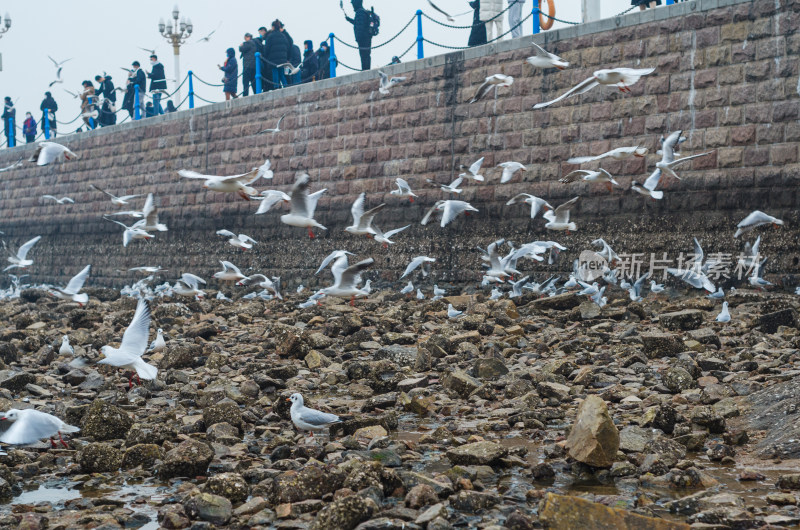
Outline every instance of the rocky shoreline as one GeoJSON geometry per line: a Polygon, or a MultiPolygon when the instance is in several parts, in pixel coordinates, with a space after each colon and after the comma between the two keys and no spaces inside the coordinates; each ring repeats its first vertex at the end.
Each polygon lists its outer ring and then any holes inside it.
{"type": "Polygon", "coordinates": [[[603,309],[572,294],[490,301],[480,294],[417,302],[391,291],[376,292],[353,307],[332,300],[298,310],[299,296],[285,300],[153,300],[153,327],[165,330],[167,350],[145,357],[159,368],[158,379],[128,391],[128,373],[94,364],[74,369],[57,350],[62,335],[67,334],[78,355],[97,361],[101,345],[117,342],[137,303],[108,289],[86,289],[92,299],[86,308],[54,301],[41,291],[24,291],[20,299],[0,304],[0,409],[36,407],[82,429],[68,441],[70,448],[6,447],[0,462],[0,528],[274,528],[289,529],[606,528],[791,528],[800,525],[800,421],[798,297],[741,290],[728,296],[733,319],[724,325],[713,321],[719,309],[711,300],[678,294],[636,302],[614,296],[603,309]],[[329,437],[309,437],[292,426],[286,396],[302,392],[307,405],[342,416],[329,437]],[[447,319],[447,303],[466,313],[458,319],[447,319]]]}

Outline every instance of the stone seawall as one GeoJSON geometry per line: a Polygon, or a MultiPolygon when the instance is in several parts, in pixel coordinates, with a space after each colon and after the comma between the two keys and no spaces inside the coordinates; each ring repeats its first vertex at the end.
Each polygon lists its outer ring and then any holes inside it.
{"type": "MultiPolygon", "coordinates": [[[[385,68],[392,75],[407,75],[408,81],[384,97],[377,93],[377,72],[362,73],[59,139],[81,155],[80,160],[42,168],[30,165],[0,175],[0,228],[12,248],[37,234],[44,237],[32,252],[31,281],[63,282],[89,262],[93,267],[90,285],[120,285],[131,281],[130,266],[157,265],[170,269],[169,278],[190,271],[208,278],[219,267],[217,259],[229,259],[242,268],[282,276],[288,285],[313,284],[311,276],[321,258],[333,249],[345,248],[376,260],[374,279],[395,280],[411,256],[426,254],[440,259],[435,268],[439,282],[465,282],[479,279],[479,253],[473,249],[502,236],[516,243],[552,238],[570,247],[559,267],[563,271],[595,237],[603,237],[620,253],[690,253],[692,235],[702,240],[707,252],[739,253],[742,243],[732,238],[736,223],[756,208],[785,220],[783,229],[766,232],[760,250],[770,258],[767,274],[798,275],[800,99],[799,95],[800,0],[699,0],[385,68]],[[299,171],[309,171],[313,190],[328,188],[318,206],[318,218],[329,230],[313,241],[303,231],[280,224],[282,209],[255,217],[256,203],[202,189],[200,182],[180,179],[175,171],[184,167],[211,174],[241,174],[268,158],[274,163],[275,180],[256,182],[256,188],[288,189],[299,171]],[[117,194],[154,192],[169,230],[149,242],[137,241],[123,249],[121,229],[100,216],[118,209],[88,185],[93,182],[117,194]],[[451,181],[460,169],[484,155],[488,183],[466,186],[462,196],[481,211],[444,228],[418,225],[426,209],[443,195],[424,180],[451,181]],[[684,154],[713,150],[713,155],[690,162],[679,173],[684,180],[669,183],[662,201],[647,200],[628,190],[631,180],[643,180],[653,168],[661,134],[685,129],[684,154]],[[624,185],[610,193],[602,186],[564,185],[556,180],[575,168],[566,159],[639,143],[652,151],[646,159],[601,164],[624,185]],[[626,95],[603,86],[540,111],[531,105],[560,94],[603,67],[656,67],[626,95]],[[504,205],[511,195],[528,192],[556,204],[580,194],[579,207],[572,213],[579,232],[567,235],[545,231],[542,219],[530,220],[527,207],[504,205]],[[346,234],[350,205],[359,192],[366,192],[368,207],[387,202],[376,223],[385,230],[411,223],[389,252],[370,240],[346,234]],[[532,39],[572,63],[566,71],[540,71],[525,63],[532,39]],[[474,104],[466,103],[483,78],[501,70],[515,78],[513,86],[474,104]],[[222,228],[249,235],[260,243],[251,251],[240,253],[213,232],[222,228]],[[530,171],[501,186],[495,165],[511,159],[526,164],[530,171]],[[408,180],[420,197],[413,205],[388,195],[397,176],[408,180]],[[40,200],[43,194],[72,196],[77,204],[61,206],[40,200]],[[274,135],[254,135],[284,114],[283,131],[274,135]]],[[[30,146],[0,151],[0,168],[30,154],[30,146]]],[[[532,272],[547,268],[529,263],[532,272]]]]}

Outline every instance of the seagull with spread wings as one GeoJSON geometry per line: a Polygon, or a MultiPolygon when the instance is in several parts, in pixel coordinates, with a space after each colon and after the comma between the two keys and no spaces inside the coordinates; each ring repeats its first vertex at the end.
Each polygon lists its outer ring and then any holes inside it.
{"type": "MultiPolygon", "coordinates": [[[[141,379],[154,380],[157,376],[157,368],[145,362],[142,357],[148,346],[149,331],[151,316],[149,305],[145,299],[140,298],[137,305],[136,310],[130,324],[124,332],[120,346],[116,348],[108,345],[102,347],[101,352],[105,357],[97,363],[116,367],[134,370],[140,384],[141,379]]],[[[129,390],[132,386],[132,373],[129,380],[129,390]]]]}
{"type": "MultiPolygon", "coordinates": [[[[334,276],[334,285],[321,289],[321,292],[328,296],[332,296],[344,298],[351,297],[350,305],[354,306],[356,297],[364,297],[368,296],[369,292],[358,287],[361,282],[361,273],[372,265],[374,261],[371,257],[352,265],[345,267],[335,265],[331,268],[334,276]]],[[[342,256],[336,261],[347,260],[346,256],[342,256]]]]}
{"type": "Polygon", "coordinates": [[[644,147],[635,146],[617,148],[599,155],[593,156],[574,157],[567,160],[567,163],[577,165],[601,160],[605,158],[611,158],[617,160],[623,160],[632,157],[637,157],[641,158],[647,155],[648,149],[644,147]]]}
{"type": "Polygon", "coordinates": [[[536,109],[546,107],[572,96],[585,93],[599,85],[612,86],[616,85],[621,92],[630,92],[630,86],[638,82],[641,78],[654,72],[655,68],[640,69],[622,68],[615,68],[613,69],[603,69],[595,71],[592,77],[588,78],[560,96],[550,101],[536,104],[533,108],[536,109]]]}
{"type": "Polygon", "coordinates": [[[252,248],[254,244],[258,244],[255,240],[244,234],[236,234],[226,229],[216,230],[216,234],[225,237],[229,237],[228,243],[237,248],[241,248],[243,250],[248,250],[252,248]]]}
{"type": "Polygon", "coordinates": [[[408,198],[410,203],[414,203],[414,198],[418,196],[413,193],[407,181],[399,177],[395,179],[397,189],[390,191],[390,194],[402,198],[408,198]]]}
{"type": "Polygon", "coordinates": [[[387,205],[383,203],[365,212],[364,207],[366,193],[362,192],[354,202],[351,208],[351,213],[353,220],[352,225],[346,227],[344,230],[355,235],[365,235],[372,238],[377,233],[372,224],[374,217],[387,205]]]}
{"type": "Polygon", "coordinates": [[[48,292],[54,296],[63,300],[70,301],[78,303],[81,307],[88,303],[88,294],[80,292],[85,282],[89,275],[91,269],[91,265],[87,265],[85,268],[72,278],[64,288],[54,288],[48,292]]]}
{"type": "Polygon", "coordinates": [[[531,219],[535,218],[539,211],[543,208],[546,210],[551,210],[554,208],[545,200],[527,193],[520,193],[509,200],[505,205],[512,205],[520,203],[530,204],[531,208],[531,213],[530,217],[531,219]]]}
{"type": "Polygon", "coordinates": [[[383,95],[388,95],[391,88],[407,80],[407,77],[398,76],[390,78],[387,74],[379,70],[380,80],[379,88],[379,92],[383,95]]]}
{"type": "Polygon", "coordinates": [[[43,195],[42,198],[43,199],[55,201],[57,204],[62,205],[69,203],[70,204],[74,204],[75,201],[71,198],[66,196],[61,198],[56,197],[52,195],[43,195]]]}
{"type": "Polygon", "coordinates": [[[36,162],[38,166],[44,166],[61,160],[70,161],[80,157],[68,148],[60,144],[52,142],[39,142],[29,161],[36,162]]]}
{"type": "Polygon", "coordinates": [[[117,196],[93,184],[89,184],[91,188],[104,194],[110,197],[111,201],[114,205],[120,206],[127,205],[130,200],[137,197],[142,195],[129,195],[117,196]]]}
{"type": "Polygon", "coordinates": [[[712,151],[684,157],[675,158],[681,156],[674,151],[681,140],[682,131],[678,130],[670,134],[662,143],[662,147],[661,151],[662,159],[656,164],[656,168],[661,170],[664,173],[680,180],[680,179],[673,169],[676,166],[692,159],[709,155],[712,151]]]}
{"type": "Polygon", "coordinates": [[[512,76],[508,76],[503,74],[495,74],[485,78],[485,80],[479,87],[474,95],[469,101],[469,103],[475,103],[487,95],[493,88],[496,92],[500,87],[508,87],[512,85],[514,80],[512,76]]]}
{"type": "Polygon", "coordinates": [[[463,213],[468,216],[472,212],[476,212],[480,211],[466,201],[452,200],[439,200],[430,208],[421,221],[421,225],[426,225],[434,214],[441,212],[442,216],[440,226],[443,228],[452,221],[459,215],[463,213]]]}
{"type": "Polygon", "coordinates": [[[236,193],[245,200],[251,200],[250,196],[257,195],[258,191],[253,188],[250,185],[260,178],[271,178],[270,164],[268,159],[264,165],[257,168],[253,168],[250,172],[231,176],[218,176],[201,174],[194,171],[182,169],[178,171],[179,175],[184,178],[204,180],[203,188],[218,192],[231,193],[236,193]]]}
{"type": "Polygon", "coordinates": [[[549,221],[545,224],[545,228],[558,231],[566,231],[567,235],[571,231],[576,231],[577,227],[575,223],[569,221],[571,208],[575,206],[580,197],[576,197],[560,205],[553,210],[548,210],[542,216],[549,221]]]}
{"type": "Polygon", "coordinates": [[[303,173],[296,180],[291,191],[290,213],[281,216],[281,222],[290,226],[300,227],[308,229],[309,238],[314,239],[312,227],[328,230],[323,226],[314,219],[314,213],[319,199],[326,190],[325,188],[309,195],[308,189],[310,177],[307,173],[303,173]]]}
{"type": "Polygon", "coordinates": [[[620,187],[620,184],[614,179],[612,175],[602,168],[598,171],[582,170],[575,170],[560,179],[559,182],[564,183],[571,183],[579,180],[590,183],[605,183],[608,191],[612,191],[612,184],[620,187]]]}
{"type": "MultiPolygon", "coordinates": [[[[25,268],[33,264],[33,261],[27,259],[27,255],[31,249],[41,238],[41,236],[36,236],[22,245],[18,250],[16,254],[12,254],[7,258],[11,265],[5,268],[4,272],[14,268],[25,268]]],[[[3,241],[4,248],[6,248],[5,241],[3,241]]]]}
{"type": "Polygon", "coordinates": [[[569,66],[569,62],[565,61],[560,57],[545,50],[535,43],[531,43],[534,47],[535,55],[527,58],[526,61],[534,67],[545,68],[555,68],[562,70],[569,66]]]}
{"type": "Polygon", "coordinates": [[[277,133],[281,131],[280,127],[282,122],[286,116],[286,114],[283,114],[278,120],[276,126],[273,128],[268,128],[263,130],[256,134],[270,133],[274,133],[273,134],[277,133]]]}

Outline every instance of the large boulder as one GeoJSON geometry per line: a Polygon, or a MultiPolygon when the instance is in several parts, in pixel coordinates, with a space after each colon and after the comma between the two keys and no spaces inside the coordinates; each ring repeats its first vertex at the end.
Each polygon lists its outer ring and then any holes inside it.
{"type": "Polygon", "coordinates": [[[100,399],[96,399],[90,406],[83,417],[81,428],[82,435],[94,438],[97,441],[103,441],[115,439],[124,439],[134,422],[125,411],[100,399]]]}
{"type": "Polygon", "coordinates": [[[676,356],[685,349],[681,338],[677,335],[670,333],[651,332],[653,333],[642,333],[641,338],[643,345],[643,352],[650,358],[655,358],[667,356],[676,356]]]}
{"type": "Polygon", "coordinates": [[[219,423],[225,422],[241,430],[243,424],[241,412],[238,405],[232,400],[226,398],[208,407],[203,410],[203,420],[206,426],[210,426],[219,423]]]}
{"type": "Polygon", "coordinates": [[[352,495],[334,501],[327,505],[320,511],[310,527],[311,530],[352,530],[360,523],[367,520],[372,516],[375,506],[374,502],[369,502],[360,496],[356,495],[352,495]]]}
{"type": "Polygon", "coordinates": [[[203,486],[203,491],[222,496],[230,500],[232,503],[237,504],[244,502],[247,498],[249,494],[249,486],[243,477],[238,473],[222,473],[211,476],[203,486]]]}
{"type": "Polygon", "coordinates": [[[689,525],[685,523],[665,520],[636,514],[625,510],[612,508],[577,497],[547,493],[539,506],[539,520],[544,528],[565,530],[579,528],[612,529],[632,530],[646,528],[650,530],[689,530],[689,525]]]}
{"type": "Polygon", "coordinates": [[[163,451],[158,445],[152,444],[138,444],[127,448],[123,456],[122,467],[128,469],[136,467],[141,465],[145,469],[151,468],[157,460],[161,459],[163,451]]]}
{"type": "Polygon", "coordinates": [[[221,496],[208,493],[199,493],[189,497],[183,504],[185,510],[188,515],[194,519],[198,519],[209,522],[216,525],[224,525],[228,523],[232,516],[232,503],[226,498],[221,496]]]}
{"type": "Polygon", "coordinates": [[[445,389],[458,395],[463,398],[467,397],[474,391],[481,386],[481,382],[460,369],[455,371],[445,374],[441,381],[445,389]]]}
{"type": "Polygon", "coordinates": [[[112,472],[118,470],[122,463],[122,454],[120,450],[106,443],[100,443],[96,442],[87,444],[80,452],[78,456],[78,461],[83,471],[87,473],[112,472]]]}
{"type": "Polygon", "coordinates": [[[214,456],[213,450],[206,444],[195,440],[185,440],[166,454],[158,473],[161,478],[167,479],[175,477],[193,477],[205,475],[210,464],[214,456]]]}
{"type": "Polygon", "coordinates": [[[571,430],[566,445],[570,456],[578,461],[594,467],[608,467],[612,465],[620,444],[619,433],[611,418],[605,402],[598,396],[590,395],[583,402],[578,409],[576,421],[571,430]]]}
{"type": "Polygon", "coordinates": [[[345,472],[337,468],[312,464],[308,464],[299,471],[288,471],[280,474],[274,480],[273,495],[275,504],[292,503],[310,499],[320,499],[324,494],[332,493],[341,488],[346,478],[345,472]]]}
{"type": "Polygon", "coordinates": [[[453,464],[460,465],[487,465],[497,461],[507,454],[507,450],[501,445],[497,443],[488,441],[481,441],[467,444],[448,450],[446,454],[448,458],[453,464]]]}
{"type": "Polygon", "coordinates": [[[759,324],[763,333],[773,333],[777,332],[779,326],[797,327],[797,314],[793,308],[788,308],[759,316],[759,324]]]}
{"type": "Polygon", "coordinates": [[[701,327],[704,321],[704,312],[697,309],[686,309],[684,310],[666,313],[659,315],[659,323],[664,327],[670,330],[693,330],[701,327]]]}

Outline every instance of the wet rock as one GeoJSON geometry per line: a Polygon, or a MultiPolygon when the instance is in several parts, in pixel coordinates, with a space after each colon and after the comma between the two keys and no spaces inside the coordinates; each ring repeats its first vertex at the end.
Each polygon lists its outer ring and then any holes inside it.
{"type": "Polygon", "coordinates": [[[166,479],[176,477],[191,477],[202,476],[206,474],[208,467],[214,457],[214,453],[209,446],[201,442],[194,440],[185,440],[166,454],[158,471],[160,477],[166,479]]]}
{"type": "Polygon", "coordinates": [[[139,444],[152,444],[160,446],[166,441],[176,439],[177,433],[172,424],[168,421],[161,421],[153,423],[134,423],[127,432],[125,445],[129,447],[139,444]]]}
{"type": "Polygon", "coordinates": [[[16,347],[10,342],[0,342],[0,360],[6,363],[12,363],[18,361],[18,351],[16,347]]]}
{"type": "Polygon", "coordinates": [[[238,405],[232,400],[227,398],[208,407],[203,410],[203,421],[208,426],[224,422],[230,424],[238,429],[242,429],[242,415],[238,405]]]}
{"type": "Polygon", "coordinates": [[[128,469],[136,467],[141,465],[145,469],[150,469],[162,456],[162,450],[158,445],[152,444],[138,444],[127,448],[122,459],[122,467],[128,469]]]}
{"type": "Polygon", "coordinates": [[[461,491],[456,494],[449,497],[449,501],[452,508],[459,511],[469,513],[473,513],[490,508],[500,503],[501,499],[496,494],[473,491],[461,491]]]}
{"type": "Polygon", "coordinates": [[[648,441],[653,438],[652,432],[647,429],[633,425],[630,425],[623,428],[619,433],[619,437],[620,441],[619,445],[619,449],[624,452],[639,453],[643,452],[648,441]]]}
{"type": "Polygon", "coordinates": [[[539,519],[544,528],[563,529],[585,528],[590,521],[593,528],[622,528],[626,529],[645,528],[652,530],[688,530],[690,526],[684,523],[649,517],[637,514],[621,509],[611,508],[579,497],[558,495],[553,493],[547,493],[539,506],[539,519]]]}
{"type": "Polygon", "coordinates": [[[226,498],[221,496],[208,493],[198,493],[189,497],[183,504],[185,511],[191,518],[206,521],[216,525],[224,525],[228,523],[232,516],[232,503],[226,498]]]}
{"type": "Polygon", "coordinates": [[[583,402],[578,409],[576,420],[570,432],[566,445],[570,456],[578,461],[594,467],[610,467],[613,463],[614,459],[619,448],[619,433],[610,416],[606,403],[599,396],[590,395],[583,402]]]}
{"type": "Polygon", "coordinates": [[[793,490],[800,490],[800,474],[784,474],[779,476],[776,486],[778,489],[793,490]]]}
{"type": "Polygon", "coordinates": [[[310,526],[310,530],[329,530],[333,529],[350,530],[356,527],[360,523],[369,519],[375,511],[374,503],[371,503],[356,495],[352,495],[341,499],[335,500],[327,505],[320,511],[315,519],[310,526]]]}
{"type": "Polygon", "coordinates": [[[427,396],[420,394],[409,395],[402,392],[398,398],[398,403],[405,411],[414,413],[423,416],[434,410],[434,406],[435,398],[432,396],[427,396]]]}
{"type": "Polygon", "coordinates": [[[708,428],[712,434],[720,434],[725,432],[725,427],[726,425],[725,418],[711,407],[707,406],[700,406],[693,408],[690,417],[692,423],[708,428]]]}
{"type": "Polygon", "coordinates": [[[519,511],[515,511],[508,516],[504,524],[504,528],[511,530],[532,530],[534,527],[532,520],[527,516],[519,511]]]}
{"type": "Polygon", "coordinates": [[[122,463],[122,454],[120,450],[106,443],[90,443],[83,447],[78,456],[78,461],[83,471],[89,473],[111,472],[119,469],[122,463]]]}
{"type": "Polygon", "coordinates": [[[237,428],[226,422],[214,424],[206,430],[206,436],[209,441],[219,443],[223,445],[230,446],[240,442],[241,441],[241,437],[237,428]]]}
{"type": "Polygon", "coordinates": [[[98,441],[103,441],[115,439],[124,439],[134,422],[125,411],[100,399],[96,399],[90,406],[83,417],[81,428],[81,435],[91,437],[98,441]]]}
{"type": "Polygon", "coordinates": [[[404,502],[407,507],[415,509],[419,509],[425,506],[435,505],[438,501],[438,497],[432,487],[426,484],[418,484],[411,489],[406,496],[404,502]]]}
{"type": "Polygon", "coordinates": [[[169,344],[163,357],[157,366],[162,369],[176,369],[187,368],[196,366],[199,359],[202,355],[202,346],[191,343],[184,343],[182,344],[169,344]]]}
{"type": "Polygon", "coordinates": [[[473,392],[481,386],[481,382],[467,374],[467,373],[460,370],[455,370],[455,371],[445,374],[442,379],[442,384],[444,388],[454,393],[463,398],[467,397],[473,392]]]}
{"type": "Polygon", "coordinates": [[[332,493],[342,487],[346,478],[344,471],[338,468],[311,464],[298,471],[287,471],[275,477],[273,489],[273,502],[277,504],[298,502],[308,499],[318,499],[327,494],[332,493]]]}
{"type": "Polygon", "coordinates": [[[644,353],[650,358],[656,358],[668,356],[675,356],[684,351],[683,344],[679,336],[671,333],[651,332],[653,333],[642,333],[641,337],[644,353]]]}
{"type": "Polygon", "coordinates": [[[305,356],[304,361],[307,367],[311,370],[316,370],[323,367],[329,366],[330,362],[327,357],[315,350],[312,350],[305,356]]]}
{"type": "Polygon", "coordinates": [[[73,369],[63,376],[62,377],[62,381],[70,385],[74,386],[78,386],[86,380],[86,374],[82,370],[78,369],[73,369]]]}
{"type": "Polygon", "coordinates": [[[178,504],[170,504],[160,508],[158,512],[157,519],[161,526],[166,529],[181,529],[189,527],[191,523],[182,505],[178,504]]]}
{"type": "Polygon", "coordinates": [[[411,342],[404,341],[387,343],[392,345],[385,346],[376,351],[374,355],[374,360],[388,360],[399,366],[414,366],[418,353],[417,348],[412,346],[404,346],[400,344],[413,344],[417,341],[413,336],[411,342]]]}
{"type": "Polygon", "coordinates": [[[242,475],[235,473],[220,473],[209,477],[203,487],[203,491],[224,497],[231,501],[235,505],[243,502],[249,497],[249,487],[242,475]]]}
{"type": "Polygon", "coordinates": [[[529,314],[531,309],[534,310],[552,310],[567,311],[578,306],[581,302],[583,300],[573,293],[565,293],[559,295],[538,299],[531,302],[522,308],[522,314],[529,314]]]}
{"type": "Polygon", "coordinates": [[[704,312],[697,309],[687,309],[668,313],[659,315],[659,324],[668,329],[673,331],[680,330],[688,331],[689,330],[694,330],[702,326],[704,319],[704,312]]]}
{"type": "Polygon", "coordinates": [[[446,454],[448,458],[453,464],[460,465],[487,465],[496,462],[508,453],[507,449],[495,442],[481,441],[467,444],[448,450],[446,454]]]}
{"type": "Polygon", "coordinates": [[[689,372],[680,367],[673,367],[668,370],[663,379],[664,384],[672,393],[680,393],[684,391],[695,387],[696,383],[689,372]]]}
{"type": "Polygon", "coordinates": [[[762,332],[767,333],[776,333],[780,326],[797,327],[797,312],[793,309],[789,308],[766,314],[760,316],[758,321],[762,332]]]}

